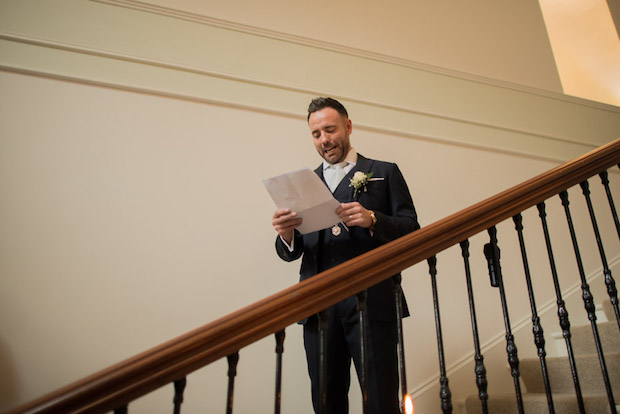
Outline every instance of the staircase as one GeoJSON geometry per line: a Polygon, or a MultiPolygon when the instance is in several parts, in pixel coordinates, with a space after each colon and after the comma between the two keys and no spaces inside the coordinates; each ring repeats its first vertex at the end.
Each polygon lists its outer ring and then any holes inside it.
{"type": "MultiPolygon", "coordinates": [[[[591,324],[571,327],[573,351],[576,357],[576,364],[586,412],[591,414],[610,413],[610,408],[593,337],[591,324]]],[[[620,406],[620,336],[616,319],[611,303],[606,297],[603,307],[603,315],[599,316],[597,323],[617,410],[620,406]]],[[[569,362],[566,356],[546,357],[555,412],[559,414],[578,414],[579,410],[569,362]]],[[[528,414],[549,413],[548,405],[539,358],[524,358],[520,363],[521,380],[524,386],[523,393],[524,412],[528,414]]],[[[503,395],[490,395],[488,402],[489,413],[518,414],[515,393],[503,395]]],[[[482,413],[481,404],[476,394],[466,398],[466,413],[471,414],[482,413]]],[[[564,340],[560,334],[559,339],[564,346],[564,340]]]]}
{"type": "MultiPolygon", "coordinates": [[[[193,330],[9,411],[14,414],[73,413],[126,413],[133,402],[163,387],[174,385],[174,412],[179,413],[189,375],[217,361],[225,359],[229,362],[228,376],[227,412],[232,413],[235,392],[234,388],[239,351],[249,345],[274,334],[283,339],[279,332],[295,323],[425,260],[429,263],[437,340],[441,405],[447,414],[452,408],[452,396],[448,381],[439,306],[437,275],[437,255],[456,245],[461,247],[468,292],[472,292],[469,239],[486,231],[491,242],[485,246],[484,258],[495,276],[494,281],[500,291],[505,322],[509,326],[508,315],[496,236],[496,225],[512,218],[518,235],[522,237],[521,212],[536,206],[549,248],[545,201],[560,194],[563,203],[568,190],[579,183],[595,228],[594,212],[587,180],[598,174],[609,198],[609,206],[613,212],[615,227],[620,236],[620,222],[610,195],[607,169],[620,167],[620,139],[416,231],[193,330]]],[[[578,356],[576,363],[587,413],[609,413],[610,409],[595,353],[590,325],[580,328],[575,324],[572,329],[572,348],[578,356]]],[[[616,401],[620,401],[620,337],[615,316],[608,305],[603,311],[598,324],[606,356],[606,363],[616,401]]],[[[547,361],[556,413],[577,413],[578,408],[567,359],[549,357],[547,361]]],[[[521,359],[521,377],[526,413],[548,412],[538,359],[521,359]]],[[[515,395],[507,393],[505,397],[491,391],[488,411],[494,413],[518,413],[515,395]]],[[[275,411],[280,413],[281,355],[283,342],[277,342],[275,411]]],[[[472,293],[470,309],[476,356],[482,357],[472,293]]],[[[468,413],[482,412],[477,396],[466,398],[465,407],[468,413]]],[[[567,202],[564,206],[572,237],[574,229],[567,202]]],[[[605,275],[609,273],[609,286],[614,282],[606,259],[602,262],[605,275]]],[[[481,364],[480,384],[486,384],[485,367],[481,364]]],[[[552,275],[557,286],[557,277],[554,264],[552,275]]],[[[520,243],[521,254],[525,254],[525,243],[520,243]]],[[[514,347],[507,352],[513,356],[514,347]]]]}

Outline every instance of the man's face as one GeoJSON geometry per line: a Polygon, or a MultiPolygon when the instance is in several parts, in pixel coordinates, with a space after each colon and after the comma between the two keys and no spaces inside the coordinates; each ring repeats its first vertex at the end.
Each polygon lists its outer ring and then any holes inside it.
{"type": "Polygon", "coordinates": [[[327,107],[310,115],[308,122],[315,146],[319,155],[329,163],[334,164],[340,162],[345,158],[351,147],[349,137],[352,130],[352,125],[349,119],[339,114],[335,109],[327,107]]]}

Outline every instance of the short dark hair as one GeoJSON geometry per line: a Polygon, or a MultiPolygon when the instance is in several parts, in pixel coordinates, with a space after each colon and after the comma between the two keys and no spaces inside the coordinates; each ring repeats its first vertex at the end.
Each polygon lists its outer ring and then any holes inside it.
{"type": "Polygon", "coordinates": [[[308,108],[307,120],[309,120],[310,115],[315,112],[319,111],[326,108],[332,108],[336,110],[339,114],[348,119],[348,113],[344,106],[338,101],[332,98],[328,97],[319,97],[312,100],[308,108]]]}

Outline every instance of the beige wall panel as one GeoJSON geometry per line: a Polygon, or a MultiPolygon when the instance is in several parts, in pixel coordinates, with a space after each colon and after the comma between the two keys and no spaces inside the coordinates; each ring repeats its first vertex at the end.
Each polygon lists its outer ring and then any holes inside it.
{"type": "Polygon", "coordinates": [[[245,31],[232,26],[222,27],[206,19],[190,21],[169,11],[167,15],[94,2],[70,1],[61,3],[37,2],[36,9],[29,1],[7,2],[2,3],[4,13],[0,14],[1,64],[6,69],[73,79],[125,88],[298,116],[297,105],[312,96],[328,93],[368,109],[359,118],[358,124],[405,135],[476,146],[564,161],[620,136],[620,111],[616,108],[538,91],[421,69],[404,61],[384,60],[335,49],[245,31]]]}

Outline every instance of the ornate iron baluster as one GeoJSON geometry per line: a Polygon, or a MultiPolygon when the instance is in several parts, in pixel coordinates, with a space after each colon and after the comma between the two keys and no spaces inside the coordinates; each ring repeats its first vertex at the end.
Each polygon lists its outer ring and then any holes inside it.
{"type": "Polygon", "coordinates": [[[610,299],[615,312],[616,317],[619,328],[620,328],[620,312],[618,306],[618,300],[616,284],[608,265],[601,238],[590,196],[589,184],[587,180],[580,184],[584,197],[585,197],[594,231],[601,259],[605,278],[605,282],[610,299]]]}
{"type": "Polygon", "coordinates": [[[362,411],[365,414],[368,412],[368,355],[367,334],[366,336],[367,318],[366,306],[367,298],[367,291],[365,290],[356,294],[357,298],[357,310],[359,315],[360,337],[360,356],[361,360],[360,375],[360,382],[363,408],[362,411]]]}
{"type": "Polygon", "coordinates": [[[437,260],[435,255],[427,260],[429,265],[429,272],[431,277],[431,281],[436,325],[438,352],[440,371],[440,391],[441,405],[443,413],[451,413],[452,411],[451,392],[449,386],[449,382],[446,373],[444,352],[440,314],[436,279],[437,271],[436,266],[437,260]]]}
{"type": "Polygon", "coordinates": [[[483,414],[488,414],[488,397],[487,388],[488,384],[486,376],[486,369],[484,365],[484,358],[481,352],[478,333],[477,321],[471,276],[469,257],[469,241],[466,240],[460,243],[464,263],[470,310],[470,315],[472,327],[475,352],[475,365],[476,383],[479,391],[478,394],[481,404],[483,414]]]}
{"type": "Polygon", "coordinates": [[[555,413],[546,360],[545,342],[544,333],[537,311],[529,266],[523,234],[522,215],[519,213],[513,217],[519,240],[527,287],[531,306],[534,342],[537,348],[538,354],[540,361],[543,378],[548,404],[549,414],[555,413]]]}
{"type": "Polygon", "coordinates": [[[235,352],[234,354],[227,356],[228,366],[228,384],[227,403],[227,407],[226,414],[232,414],[233,410],[234,388],[234,384],[237,371],[236,367],[239,360],[239,353],[235,352]]]}
{"type": "Polygon", "coordinates": [[[573,245],[581,281],[582,295],[583,300],[591,325],[603,376],[610,406],[613,413],[615,410],[615,402],[606,365],[601,341],[596,322],[597,319],[595,309],[594,299],[587,282],[574,227],[569,206],[568,193],[564,190],[560,195],[565,211],[566,216],[573,245]]]}
{"type": "Polygon", "coordinates": [[[556,267],[549,234],[546,217],[546,207],[544,201],[536,206],[538,208],[546,243],[553,280],[555,289],[558,308],[558,314],[560,326],[566,343],[568,356],[569,360],[580,413],[585,413],[585,409],[575,361],[571,339],[569,315],[567,309],[563,300],[558,278],[556,267]]]}
{"type": "Polygon", "coordinates": [[[487,230],[490,237],[490,242],[484,246],[484,252],[487,262],[492,286],[499,288],[500,296],[505,324],[508,361],[511,368],[511,374],[513,378],[519,413],[523,414],[524,410],[521,390],[519,378],[520,378],[518,351],[511,331],[511,327],[505,292],[502,277],[500,258],[500,250],[497,243],[496,231],[495,225],[487,230]]]}
{"type": "Polygon", "coordinates": [[[609,185],[608,172],[604,171],[599,174],[602,184],[604,185],[609,204],[619,238],[620,238],[620,223],[611,192],[609,185]]]}
{"type": "Polygon", "coordinates": [[[402,396],[401,411],[405,413],[405,407],[406,399],[408,396],[408,390],[406,376],[404,342],[403,327],[402,322],[403,308],[402,297],[403,299],[402,283],[402,276],[399,275],[393,278],[394,282],[394,291],[396,306],[398,345],[398,358],[401,389],[402,396]]]}
{"type": "Polygon", "coordinates": [[[319,386],[321,398],[319,409],[319,414],[323,414],[326,413],[327,403],[327,340],[328,318],[328,310],[323,310],[318,313],[319,341],[320,342],[319,347],[319,386]]]}
{"type": "Polygon", "coordinates": [[[173,412],[175,414],[180,414],[181,410],[181,406],[184,400],[183,396],[187,381],[186,382],[186,377],[181,378],[181,379],[174,381],[174,388],[175,392],[173,400],[174,407],[173,412]]]}
{"type": "Polygon", "coordinates": [[[276,346],[275,350],[276,354],[276,375],[275,398],[275,414],[280,414],[281,410],[281,400],[282,378],[282,356],[284,351],[285,329],[275,333],[276,346]]]}

